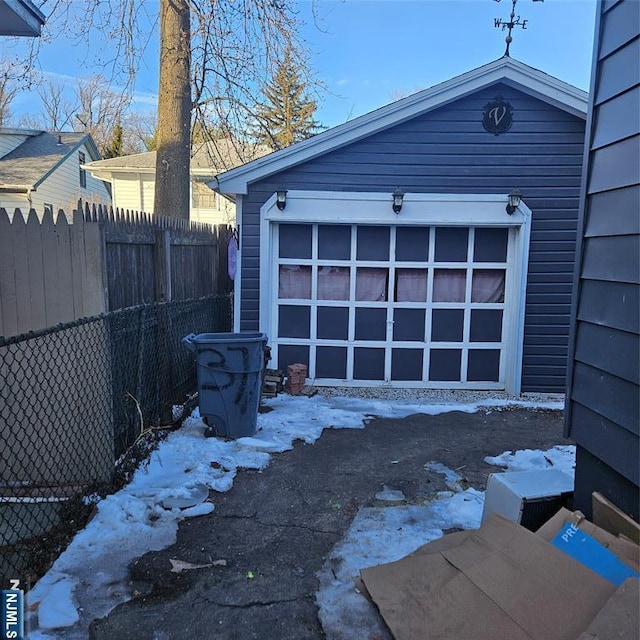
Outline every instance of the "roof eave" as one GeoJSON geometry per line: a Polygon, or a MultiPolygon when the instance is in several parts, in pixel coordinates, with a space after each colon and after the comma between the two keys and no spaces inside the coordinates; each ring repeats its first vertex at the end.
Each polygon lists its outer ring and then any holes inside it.
{"type": "Polygon", "coordinates": [[[0,193],[26,194],[36,189],[33,185],[26,185],[22,184],[20,185],[6,184],[2,184],[0,187],[0,193]]]}
{"type": "Polygon", "coordinates": [[[116,174],[155,175],[155,168],[151,167],[116,167],[110,168],[93,167],[91,163],[87,163],[81,166],[90,172],[93,177],[103,180],[113,180],[116,174]]]}
{"type": "Polygon", "coordinates": [[[23,135],[28,137],[31,136],[31,137],[43,133],[43,130],[29,129],[25,129],[10,127],[0,127],[0,135],[23,135]]]}
{"type": "Polygon", "coordinates": [[[29,0],[0,0],[0,15],[3,25],[8,25],[3,31],[0,27],[0,35],[16,36],[37,37],[41,36],[41,29],[45,22],[45,15],[29,0]]]}
{"type": "MultiPolygon", "coordinates": [[[[101,167],[91,166],[95,163],[87,163],[81,166],[90,172],[92,176],[102,180],[110,180],[114,179],[115,174],[155,175],[155,167],[124,166],[112,167],[101,167]]],[[[215,177],[215,173],[211,170],[202,171],[191,169],[191,179],[200,182],[207,182],[215,177]]]]}
{"type": "Polygon", "coordinates": [[[508,58],[502,58],[488,64],[424,90],[376,110],[277,152],[218,175],[215,187],[223,193],[246,194],[250,183],[321,155],[432,110],[490,85],[500,82],[506,82],[534,96],[582,118],[586,118],[588,103],[588,94],[538,70],[508,58]]]}

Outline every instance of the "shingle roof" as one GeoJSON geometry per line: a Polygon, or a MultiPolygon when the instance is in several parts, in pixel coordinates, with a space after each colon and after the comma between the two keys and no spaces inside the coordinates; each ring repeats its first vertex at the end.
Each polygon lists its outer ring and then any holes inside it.
{"type": "MultiPolygon", "coordinates": [[[[222,139],[199,144],[194,144],[192,149],[191,170],[192,175],[211,177],[222,171],[232,168],[266,154],[270,151],[267,147],[244,143],[231,139],[222,139]]],[[[154,171],[156,162],[156,151],[113,158],[87,163],[87,168],[93,172],[116,171],[154,171]]]]}
{"type": "MultiPolygon", "coordinates": [[[[88,138],[87,134],[72,132],[61,133],[53,132],[40,132],[39,134],[30,136],[20,145],[4,156],[0,158],[0,187],[7,189],[13,187],[33,189],[48,175],[69,155],[88,138]]],[[[89,148],[94,147],[91,142],[89,148]]]]}

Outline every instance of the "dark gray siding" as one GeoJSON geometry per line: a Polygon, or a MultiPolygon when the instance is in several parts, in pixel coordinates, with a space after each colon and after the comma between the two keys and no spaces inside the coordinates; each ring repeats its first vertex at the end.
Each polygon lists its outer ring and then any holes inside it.
{"type": "Polygon", "coordinates": [[[588,151],[586,156],[584,190],[581,208],[578,255],[567,392],[566,432],[578,444],[575,507],[590,515],[592,491],[600,491],[638,521],[639,516],[640,330],[640,78],[640,3],[634,0],[601,4],[594,59],[593,92],[590,105],[588,151]]]}
{"type": "Polygon", "coordinates": [[[408,192],[443,193],[507,193],[515,187],[522,189],[525,201],[533,213],[525,330],[523,391],[564,391],[576,230],[585,123],[581,118],[569,114],[505,85],[497,85],[251,185],[243,201],[243,288],[241,326],[242,330],[256,330],[258,326],[259,248],[259,208],[281,184],[288,189],[391,192],[398,186],[408,192]],[[507,133],[497,136],[487,133],[481,123],[483,108],[498,95],[509,101],[514,111],[513,125],[507,133]]]}

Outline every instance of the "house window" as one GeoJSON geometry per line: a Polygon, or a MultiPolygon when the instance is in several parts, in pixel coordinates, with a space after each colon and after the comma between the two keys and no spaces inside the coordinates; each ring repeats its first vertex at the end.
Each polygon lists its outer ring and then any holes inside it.
{"type": "Polygon", "coordinates": [[[218,194],[205,185],[197,184],[198,183],[192,185],[192,206],[196,209],[212,209],[216,210],[219,209],[218,204],[218,194]]]}
{"type": "Polygon", "coordinates": [[[86,171],[83,167],[86,161],[85,153],[81,152],[78,152],[79,165],[79,180],[81,188],[86,188],[87,184],[86,175],[86,171]]]}

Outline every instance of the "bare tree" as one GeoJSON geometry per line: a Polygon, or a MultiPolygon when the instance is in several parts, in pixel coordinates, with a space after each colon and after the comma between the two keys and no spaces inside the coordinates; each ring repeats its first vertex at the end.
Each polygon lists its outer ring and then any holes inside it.
{"type": "Polygon", "coordinates": [[[0,62],[0,126],[6,126],[10,119],[11,113],[10,106],[18,90],[19,86],[15,79],[13,66],[5,62],[0,62]]]}
{"type": "Polygon", "coordinates": [[[231,139],[237,140],[239,152],[246,147],[246,133],[255,116],[261,87],[283,59],[286,47],[290,46],[294,57],[303,49],[297,38],[297,20],[293,0],[159,0],[160,14],[153,14],[158,4],[136,0],[87,0],[81,4],[69,0],[43,0],[40,9],[47,14],[44,38],[53,33],[75,40],[100,41],[103,46],[101,56],[108,79],[130,90],[141,57],[145,52],[151,31],[159,25],[161,30],[160,74],[162,87],[159,92],[157,185],[165,184],[168,166],[173,186],[179,183],[186,187],[157,190],[156,213],[186,217],[188,213],[188,201],[183,196],[190,179],[188,162],[184,160],[190,149],[189,132],[194,119],[213,124],[215,129],[228,132],[231,139]],[[177,76],[169,78],[165,72],[169,65],[177,76]],[[183,72],[190,68],[190,75],[183,72]]]}
{"type": "Polygon", "coordinates": [[[267,2],[263,0],[244,0],[238,3],[231,0],[201,0],[192,3],[193,55],[193,82],[194,122],[198,123],[202,132],[213,132],[209,139],[214,143],[223,130],[226,140],[234,146],[234,156],[246,161],[253,159],[256,145],[249,142],[251,130],[256,127],[265,127],[260,118],[261,89],[266,79],[272,77],[288,53],[299,66],[302,81],[309,85],[318,86],[307,64],[303,46],[298,37],[299,23],[290,0],[267,2]]]}
{"type": "Polygon", "coordinates": [[[157,126],[157,115],[152,112],[131,111],[123,115],[122,125],[124,130],[123,150],[125,155],[155,150],[157,143],[157,138],[156,134],[157,126]]]}
{"type": "Polygon", "coordinates": [[[74,98],[70,98],[63,84],[49,79],[42,84],[38,89],[38,94],[41,101],[44,117],[40,125],[41,128],[57,131],[61,131],[71,127],[78,107],[78,101],[74,98]]]}
{"type": "Polygon", "coordinates": [[[78,81],[77,90],[79,105],[74,117],[73,126],[75,130],[83,131],[91,134],[99,150],[105,155],[113,139],[115,129],[123,121],[123,115],[130,103],[130,97],[120,92],[113,91],[105,77],[99,73],[78,81]]]}

